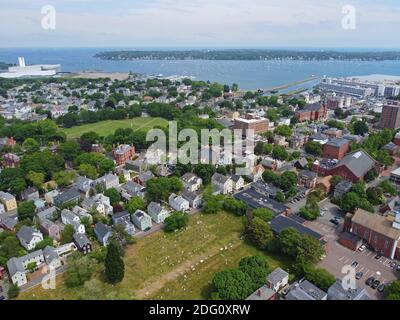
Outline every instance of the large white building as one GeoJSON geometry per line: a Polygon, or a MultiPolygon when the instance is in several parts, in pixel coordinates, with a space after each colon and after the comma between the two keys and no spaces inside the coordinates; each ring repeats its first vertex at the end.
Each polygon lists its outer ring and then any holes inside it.
{"type": "Polygon", "coordinates": [[[7,78],[33,77],[49,76],[53,76],[57,74],[62,66],[58,64],[54,65],[32,65],[26,66],[24,57],[18,57],[18,66],[13,66],[8,68],[8,72],[0,73],[0,77],[7,78]]]}

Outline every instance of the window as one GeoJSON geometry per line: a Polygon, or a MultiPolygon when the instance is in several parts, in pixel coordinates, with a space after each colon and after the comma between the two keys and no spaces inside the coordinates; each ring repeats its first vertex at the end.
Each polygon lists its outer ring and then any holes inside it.
{"type": "Polygon", "coordinates": [[[387,240],[385,240],[384,247],[386,250],[389,246],[389,241],[387,240]]]}

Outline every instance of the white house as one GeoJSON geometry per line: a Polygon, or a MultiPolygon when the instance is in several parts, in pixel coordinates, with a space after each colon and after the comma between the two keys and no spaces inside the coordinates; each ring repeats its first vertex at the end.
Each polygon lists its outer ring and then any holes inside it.
{"type": "Polygon", "coordinates": [[[89,211],[94,210],[98,211],[101,214],[106,216],[107,215],[111,215],[113,212],[113,207],[112,207],[110,202],[110,198],[100,193],[92,197],[84,199],[81,204],[82,208],[89,211]]]}
{"type": "Polygon", "coordinates": [[[189,210],[190,205],[188,201],[181,196],[175,195],[177,194],[172,193],[169,198],[169,204],[174,210],[179,211],[185,211],[189,210]]]}
{"type": "Polygon", "coordinates": [[[119,177],[110,173],[101,177],[96,180],[96,183],[100,183],[104,188],[106,190],[112,188],[117,188],[119,185],[119,177]]]}
{"type": "Polygon", "coordinates": [[[21,244],[25,249],[29,250],[33,250],[36,246],[37,244],[43,240],[43,234],[39,231],[30,227],[24,225],[19,231],[18,230],[17,236],[21,244]]]}
{"type": "Polygon", "coordinates": [[[242,176],[236,175],[232,175],[231,178],[232,182],[233,190],[239,190],[243,188],[244,186],[244,180],[242,176]]]}
{"type": "Polygon", "coordinates": [[[141,210],[136,210],[136,212],[132,214],[132,220],[135,225],[141,230],[143,231],[152,227],[152,220],[150,216],[148,214],[141,210]]]}
{"type": "Polygon", "coordinates": [[[67,209],[63,209],[61,213],[61,219],[63,224],[68,225],[72,225],[77,233],[85,233],[85,228],[83,224],[82,225],[79,216],[77,215],[73,212],[67,209]]]}
{"type": "Polygon", "coordinates": [[[227,194],[232,192],[233,190],[233,182],[231,178],[218,173],[215,173],[212,177],[211,181],[213,188],[223,194],[227,194]]]}
{"type": "Polygon", "coordinates": [[[160,203],[154,202],[150,202],[147,208],[149,214],[155,223],[163,223],[166,218],[170,215],[170,212],[159,204],[160,203]]]}
{"type": "Polygon", "coordinates": [[[186,189],[192,192],[199,190],[202,184],[202,179],[196,175],[192,173],[185,173],[181,178],[182,181],[186,189]]]}
{"type": "Polygon", "coordinates": [[[281,268],[277,268],[267,276],[267,285],[268,287],[276,292],[280,291],[279,290],[287,285],[289,281],[289,274],[281,268]]]}

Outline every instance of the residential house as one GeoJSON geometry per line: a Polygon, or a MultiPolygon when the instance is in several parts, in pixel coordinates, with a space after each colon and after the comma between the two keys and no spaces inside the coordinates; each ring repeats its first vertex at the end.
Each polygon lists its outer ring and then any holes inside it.
{"type": "Polygon", "coordinates": [[[90,212],[93,210],[95,210],[101,214],[106,216],[107,215],[111,215],[113,212],[113,208],[110,202],[110,198],[104,195],[105,194],[98,193],[100,194],[97,194],[92,197],[84,199],[81,204],[82,208],[90,212]]]}
{"type": "Polygon", "coordinates": [[[97,222],[99,223],[96,223],[94,230],[95,235],[98,240],[103,246],[107,246],[112,235],[112,228],[106,225],[101,222],[97,222]]]}
{"type": "Polygon", "coordinates": [[[28,250],[33,250],[36,246],[37,244],[43,240],[43,234],[39,231],[31,227],[27,226],[24,225],[17,233],[17,237],[24,248],[28,250]]]}
{"type": "Polygon", "coordinates": [[[123,185],[119,188],[119,190],[122,196],[125,200],[128,200],[133,197],[139,197],[143,199],[144,199],[145,195],[145,187],[133,181],[129,181],[123,185]]]}
{"type": "Polygon", "coordinates": [[[146,171],[148,167],[146,160],[142,159],[138,159],[134,160],[129,160],[125,162],[125,169],[134,171],[140,173],[146,171]]]}
{"type": "Polygon", "coordinates": [[[112,217],[113,224],[114,226],[118,225],[122,225],[127,233],[127,234],[132,235],[135,233],[135,228],[133,224],[131,222],[131,217],[129,213],[130,212],[125,211],[114,214],[112,217]]]}
{"type": "Polygon", "coordinates": [[[200,189],[200,188],[202,184],[202,179],[196,175],[192,173],[185,173],[181,178],[182,181],[184,185],[185,189],[189,190],[190,192],[194,192],[200,189]]]}
{"type": "Polygon", "coordinates": [[[73,236],[74,242],[78,250],[79,251],[84,254],[87,254],[91,252],[92,250],[92,244],[91,242],[86,235],[86,234],[79,233],[75,233],[73,236]]]}
{"type": "Polygon", "coordinates": [[[389,143],[383,146],[382,149],[383,150],[387,151],[390,155],[394,156],[398,154],[399,150],[399,146],[396,144],[392,142],[389,142],[389,143]]]}
{"type": "Polygon", "coordinates": [[[258,289],[245,299],[246,300],[264,301],[269,300],[275,300],[276,298],[276,292],[271,289],[266,285],[264,285],[258,289]]]}
{"type": "Polygon", "coordinates": [[[34,201],[38,199],[39,199],[39,192],[37,188],[33,187],[29,187],[22,191],[21,196],[22,200],[27,201],[34,201]]]}
{"type": "Polygon", "coordinates": [[[328,115],[328,111],[325,105],[324,105],[320,103],[315,103],[313,104],[307,104],[303,109],[296,111],[295,116],[298,118],[299,122],[310,121],[323,121],[327,120],[328,115]]]}
{"type": "Polygon", "coordinates": [[[151,218],[148,214],[141,210],[136,210],[136,212],[132,214],[132,220],[135,225],[142,231],[144,231],[151,228],[152,226],[152,222],[151,218]]]}
{"type": "Polygon", "coordinates": [[[78,204],[80,200],[80,194],[77,188],[73,187],[57,195],[53,200],[54,201],[54,205],[60,208],[64,205],[69,204],[78,204]]]}
{"type": "Polygon", "coordinates": [[[233,190],[233,182],[231,178],[227,176],[217,173],[215,173],[212,177],[211,182],[214,189],[215,190],[225,195],[232,192],[233,190]]]}
{"type": "Polygon", "coordinates": [[[44,194],[44,198],[47,204],[52,205],[54,204],[54,199],[58,194],[59,196],[59,191],[57,190],[54,190],[50,191],[44,194]]]}
{"type": "Polygon", "coordinates": [[[17,208],[17,204],[15,196],[14,196],[11,194],[6,192],[0,191],[0,203],[2,203],[4,205],[5,209],[8,213],[8,211],[16,210],[17,208]]]}
{"type": "Polygon", "coordinates": [[[251,173],[248,176],[248,177],[251,181],[255,182],[262,179],[262,175],[265,170],[261,163],[260,165],[255,166],[251,169],[251,173]]]}
{"type": "Polygon", "coordinates": [[[341,199],[344,195],[350,191],[353,185],[353,184],[351,181],[347,180],[342,180],[335,186],[334,191],[334,198],[341,199]]]}
{"type": "Polygon", "coordinates": [[[39,227],[40,231],[47,235],[52,239],[58,241],[60,241],[61,237],[61,232],[62,230],[59,225],[50,220],[45,218],[46,219],[40,219],[39,223],[39,227]]]}
{"type": "Polygon", "coordinates": [[[24,285],[28,282],[26,277],[27,269],[28,265],[35,262],[37,267],[45,263],[45,258],[42,250],[37,250],[21,257],[14,257],[8,260],[7,265],[8,272],[10,276],[12,283],[20,287],[24,285]]]}
{"type": "Polygon", "coordinates": [[[119,177],[113,174],[109,173],[109,174],[103,176],[97,179],[96,182],[97,184],[101,184],[105,190],[112,188],[118,188],[120,184],[119,183],[119,177]]]}
{"type": "Polygon", "coordinates": [[[307,188],[311,189],[315,187],[316,186],[317,178],[317,174],[314,172],[307,170],[303,170],[299,172],[298,179],[298,184],[307,188]]]}
{"type": "Polygon", "coordinates": [[[184,198],[181,196],[172,193],[169,198],[169,205],[176,211],[188,211],[190,206],[189,201],[188,201],[184,198]]]}
{"type": "Polygon", "coordinates": [[[295,284],[287,294],[285,297],[285,300],[327,300],[327,293],[322,290],[307,280],[295,284]]]}
{"type": "Polygon", "coordinates": [[[63,224],[66,225],[72,225],[77,233],[85,233],[85,228],[83,224],[81,222],[79,216],[78,216],[74,213],[71,211],[67,209],[65,209],[61,211],[61,219],[63,224]]]}
{"type": "Polygon", "coordinates": [[[18,222],[18,218],[16,217],[12,217],[4,215],[2,216],[0,216],[0,227],[4,228],[5,230],[14,231],[15,231],[15,228],[18,222]]]}
{"type": "Polygon", "coordinates": [[[194,209],[201,207],[202,203],[202,195],[198,192],[192,192],[188,190],[186,190],[182,193],[182,197],[189,202],[190,207],[194,209]]]}
{"type": "Polygon", "coordinates": [[[144,172],[143,172],[133,178],[133,181],[143,186],[146,186],[147,181],[153,178],[154,178],[154,174],[150,171],[146,171],[144,172]]]}
{"type": "Polygon", "coordinates": [[[237,191],[242,189],[244,186],[244,180],[242,176],[238,175],[232,175],[231,177],[233,190],[237,191]]]}
{"type": "Polygon", "coordinates": [[[95,184],[93,180],[83,176],[79,176],[75,182],[75,185],[79,192],[81,193],[82,199],[89,197],[91,188],[94,188],[95,184]]]}
{"type": "Polygon", "coordinates": [[[163,223],[165,219],[169,216],[170,216],[170,212],[165,208],[160,205],[159,203],[155,202],[150,202],[147,208],[147,211],[155,223],[163,223]]]}
{"type": "Polygon", "coordinates": [[[289,275],[287,272],[280,268],[276,268],[275,270],[268,275],[266,280],[267,282],[267,287],[277,292],[288,284],[289,280],[289,275]]]}

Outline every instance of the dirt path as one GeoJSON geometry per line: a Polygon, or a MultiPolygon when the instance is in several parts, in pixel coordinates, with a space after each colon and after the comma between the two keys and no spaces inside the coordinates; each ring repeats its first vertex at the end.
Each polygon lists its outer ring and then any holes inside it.
{"type": "MultiPolygon", "coordinates": [[[[207,253],[197,256],[183,263],[171,271],[167,273],[162,275],[156,280],[152,279],[145,282],[145,286],[135,292],[135,297],[138,299],[145,299],[150,297],[163,288],[168,282],[176,280],[180,276],[189,271],[194,267],[197,267],[202,260],[204,264],[209,260],[213,258],[219,253],[221,248],[214,248],[207,253]]],[[[233,249],[241,244],[238,242],[229,247],[225,247],[229,250],[233,249]]]]}

